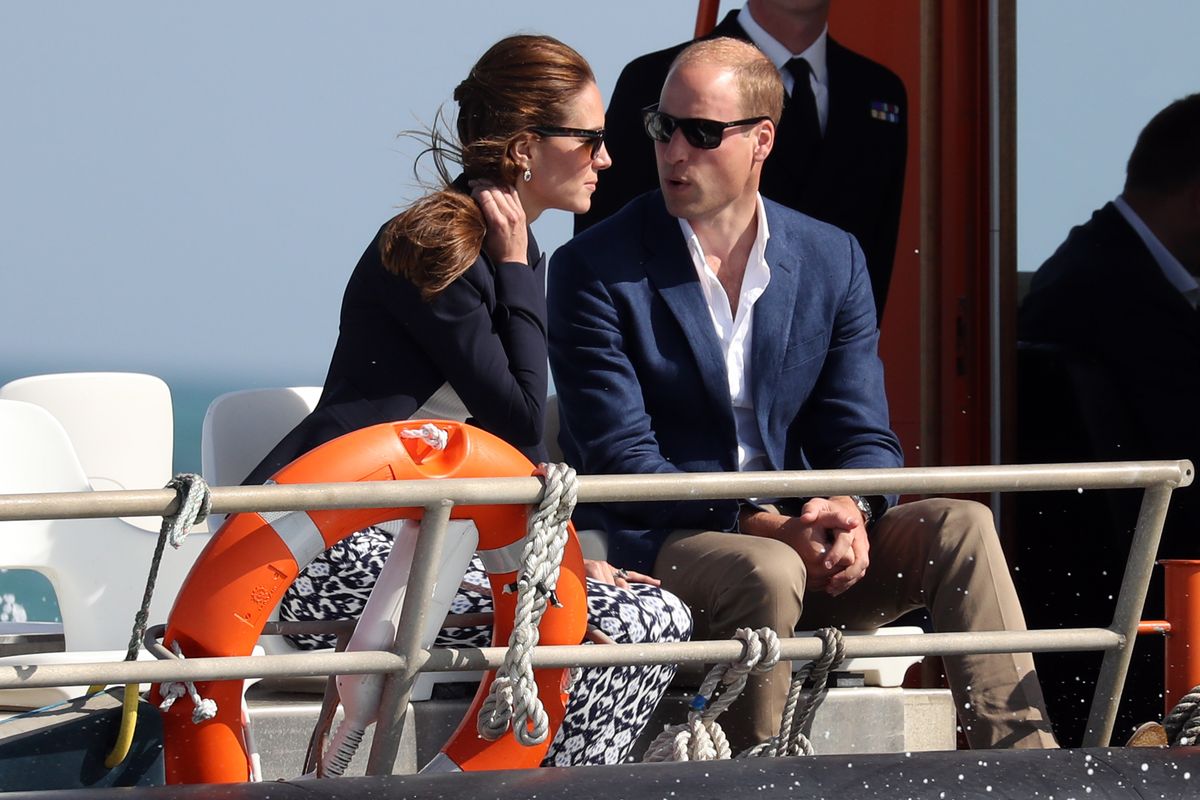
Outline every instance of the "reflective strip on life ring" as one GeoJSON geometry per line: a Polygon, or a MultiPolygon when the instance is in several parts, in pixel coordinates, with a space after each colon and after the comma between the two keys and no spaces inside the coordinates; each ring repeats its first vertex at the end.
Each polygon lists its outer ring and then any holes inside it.
{"type": "MultiPolygon", "coordinates": [[[[230,515],[202,552],[181,589],[168,620],[164,643],[168,648],[177,641],[186,657],[249,656],[272,610],[300,571],[318,554],[357,530],[388,520],[421,518],[422,507],[230,515]]],[[[529,477],[534,466],[512,446],[484,431],[458,422],[434,421],[450,435],[445,450],[435,450],[418,439],[401,438],[400,431],[419,428],[426,420],[383,424],[356,431],[320,446],[280,470],[272,480],[284,484],[440,478],[529,477]]],[[[199,693],[218,702],[217,717],[197,725],[192,723],[190,702],[177,702],[163,714],[166,771],[168,783],[223,783],[249,780],[248,756],[241,725],[242,680],[197,682],[199,693]]],[[[510,731],[494,743],[485,740],[475,731],[475,719],[495,675],[488,672],[470,709],[441,752],[462,770],[534,768],[540,764],[564,716],[567,698],[568,670],[544,669],[534,673],[551,724],[546,742],[533,748],[520,745],[510,731]]],[[[515,579],[530,509],[519,505],[454,506],[451,518],[473,520],[479,534],[479,552],[489,573],[495,611],[493,642],[506,646],[512,631],[517,595],[503,591],[515,579]]],[[[548,607],[539,626],[540,644],[580,644],[586,629],[586,591],[582,555],[572,528],[556,591],[562,607],[548,607]]],[[[151,696],[156,703],[162,699],[156,683],[151,696]]]]}

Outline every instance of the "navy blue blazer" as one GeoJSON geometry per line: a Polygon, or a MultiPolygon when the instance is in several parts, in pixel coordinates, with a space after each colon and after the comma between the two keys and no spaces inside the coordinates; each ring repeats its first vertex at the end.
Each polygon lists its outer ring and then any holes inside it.
{"type": "MultiPolygon", "coordinates": [[[[550,360],[560,404],[560,442],[568,461],[585,474],[736,471],[737,442],[724,358],[678,220],[668,214],[658,190],[635,199],[614,216],[585,231],[555,253],[551,263],[548,292],[550,360]]],[[[898,467],[902,462],[901,447],[890,427],[871,287],[861,250],[851,234],[764,199],[770,236],[765,254],[771,270],[771,282],[754,307],[751,391],[767,457],[773,469],[898,467]]],[[[739,501],[604,504],[598,522],[610,532],[610,561],[649,572],[664,537],[674,529],[736,530],[739,501]]]]}
{"type": "MultiPolygon", "coordinates": [[[[829,105],[825,136],[816,154],[803,154],[794,148],[784,117],[774,149],[762,168],[762,195],[854,234],[866,254],[878,319],[882,317],[895,256],[907,153],[907,98],[903,82],[890,69],[846,48],[830,37],[827,42],[829,105]]],[[[644,132],[640,109],[657,102],[671,62],[690,42],[641,56],[626,65],[616,83],[606,114],[606,144],[614,163],[599,182],[588,213],[575,217],[577,233],[618,211],[629,200],[658,186],[653,144],[644,132]]],[[[734,8],[708,36],[725,36],[750,41],[734,8]]]]}
{"type": "Polygon", "coordinates": [[[506,440],[536,463],[547,459],[543,438],[547,374],[544,274],[546,261],[529,233],[529,264],[493,264],[482,252],[468,270],[427,303],[414,283],[385,269],[378,249],[383,227],[361,257],[348,283],[342,302],[339,334],[318,406],[272,450],[247,478],[246,484],[260,484],[300,455],[345,433],[376,424],[410,418],[445,382],[451,385],[472,415],[467,421],[506,440]]]}

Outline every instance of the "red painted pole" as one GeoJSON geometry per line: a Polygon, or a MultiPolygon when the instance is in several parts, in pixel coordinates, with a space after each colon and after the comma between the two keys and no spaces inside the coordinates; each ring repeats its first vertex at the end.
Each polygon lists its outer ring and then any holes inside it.
{"type": "Polygon", "coordinates": [[[719,0],[699,0],[697,12],[695,31],[695,38],[699,38],[704,36],[711,32],[715,26],[718,10],[720,4],[719,0]]]}
{"type": "Polygon", "coordinates": [[[1165,615],[1170,624],[1170,631],[1166,634],[1165,685],[1164,700],[1167,713],[1174,708],[1175,704],[1194,687],[1200,686],[1200,560],[1163,560],[1165,583],[1165,615]]]}

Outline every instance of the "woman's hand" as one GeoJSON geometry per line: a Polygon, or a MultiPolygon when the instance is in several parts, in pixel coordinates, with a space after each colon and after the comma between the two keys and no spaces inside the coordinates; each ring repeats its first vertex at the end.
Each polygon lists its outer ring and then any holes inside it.
{"type": "Polygon", "coordinates": [[[630,570],[619,569],[604,561],[596,561],[584,559],[586,576],[597,581],[614,585],[620,588],[629,588],[630,583],[642,583],[660,587],[661,581],[650,576],[630,570]]]}
{"type": "Polygon", "coordinates": [[[528,237],[526,216],[515,187],[507,186],[498,186],[487,180],[474,180],[469,182],[472,196],[482,211],[486,226],[484,250],[493,263],[526,263],[528,256],[528,237]]]}

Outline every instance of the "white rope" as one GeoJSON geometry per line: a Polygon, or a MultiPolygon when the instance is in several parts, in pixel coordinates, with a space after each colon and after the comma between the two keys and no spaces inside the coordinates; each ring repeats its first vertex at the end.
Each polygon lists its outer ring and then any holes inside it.
{"type": "Polygon", "coordinates": [[[518,741],[526,747],[544,742],[548,734],[549,722],[543,705],[538,696],[530,654],[539,641],[538,625],[549,603],[560,606],[555,592],[563,553],[568,537],[567,526],[577,498],[576,471],[565,464],[540,464],[539,471],[546,486],[538,508],[530,517],[518,581],[505,592],[516,589],[517,597],[514,627],[503,664],[499,669],[477,718],[477,728],[480,735],[491,742],[500,738],[511,726],[518,741]]]}
{"type": "Polygon", "coordinates": [[[431,423],[426,423],[418,429],[405,429],[400,432],[401,438],[419,438],[432,448],[438,450],[444,450],[448,442],[448,433],[444,430],[431,423]]]}
{"type": "Polygon", "coordinates": [[[1163,727],[1166,732],[1171,746],[1194,746],[1200,738],[1200,686],[1196,686],[1189,691],[1175,706],[1162,722],[1163,727]]]}
{"type": "Polygon", "coordinates": [[[731,750],[727,738],[716,719],[742,693],[751,672],[767,673],[778,664],[780,653],[778,637],[770,628],[751,629],[740,627],[733,638],[741,640],[744,646],[742,655],[734,662],[714,666],[704,680],[693,702],[687,723],[666,727],[652,743],[643,758],[646,763],[669,761],[716,760],[731,758],[731,750]]]}
{"type": "Polygon", "coordinates": [[[814,634],[823,640],[823,650],[817,660],[808,662],[796,672],[791,683],[781,719],[780,734],[745,751],[737,757],[742,758],[814,755],[815,750],[803,730],[811,721],[816,709],[826,696],[829,673],[839,666],[844,656],[844,639],[842,633],[834,628],[820,628],[814,634]],[[810,683],[811,689],[803,703],[805,682],[810,683]]]}
{"type": "MultiPolygon", "coordinates": [[[[190,697],[194,705],[192,721],[195,725],[216,717],[217,705],[214,700],[201,697],[194,683],[190,681],[173,681],[160,683],[160,692],[164,698],[159,707],[161,711],[167,711],[174,703],[178,699],[186,695],[190,697]]],[[[181,659],[185,659],[178,642],[173,642],[172,648],[177,657],[181,659]]]]}

